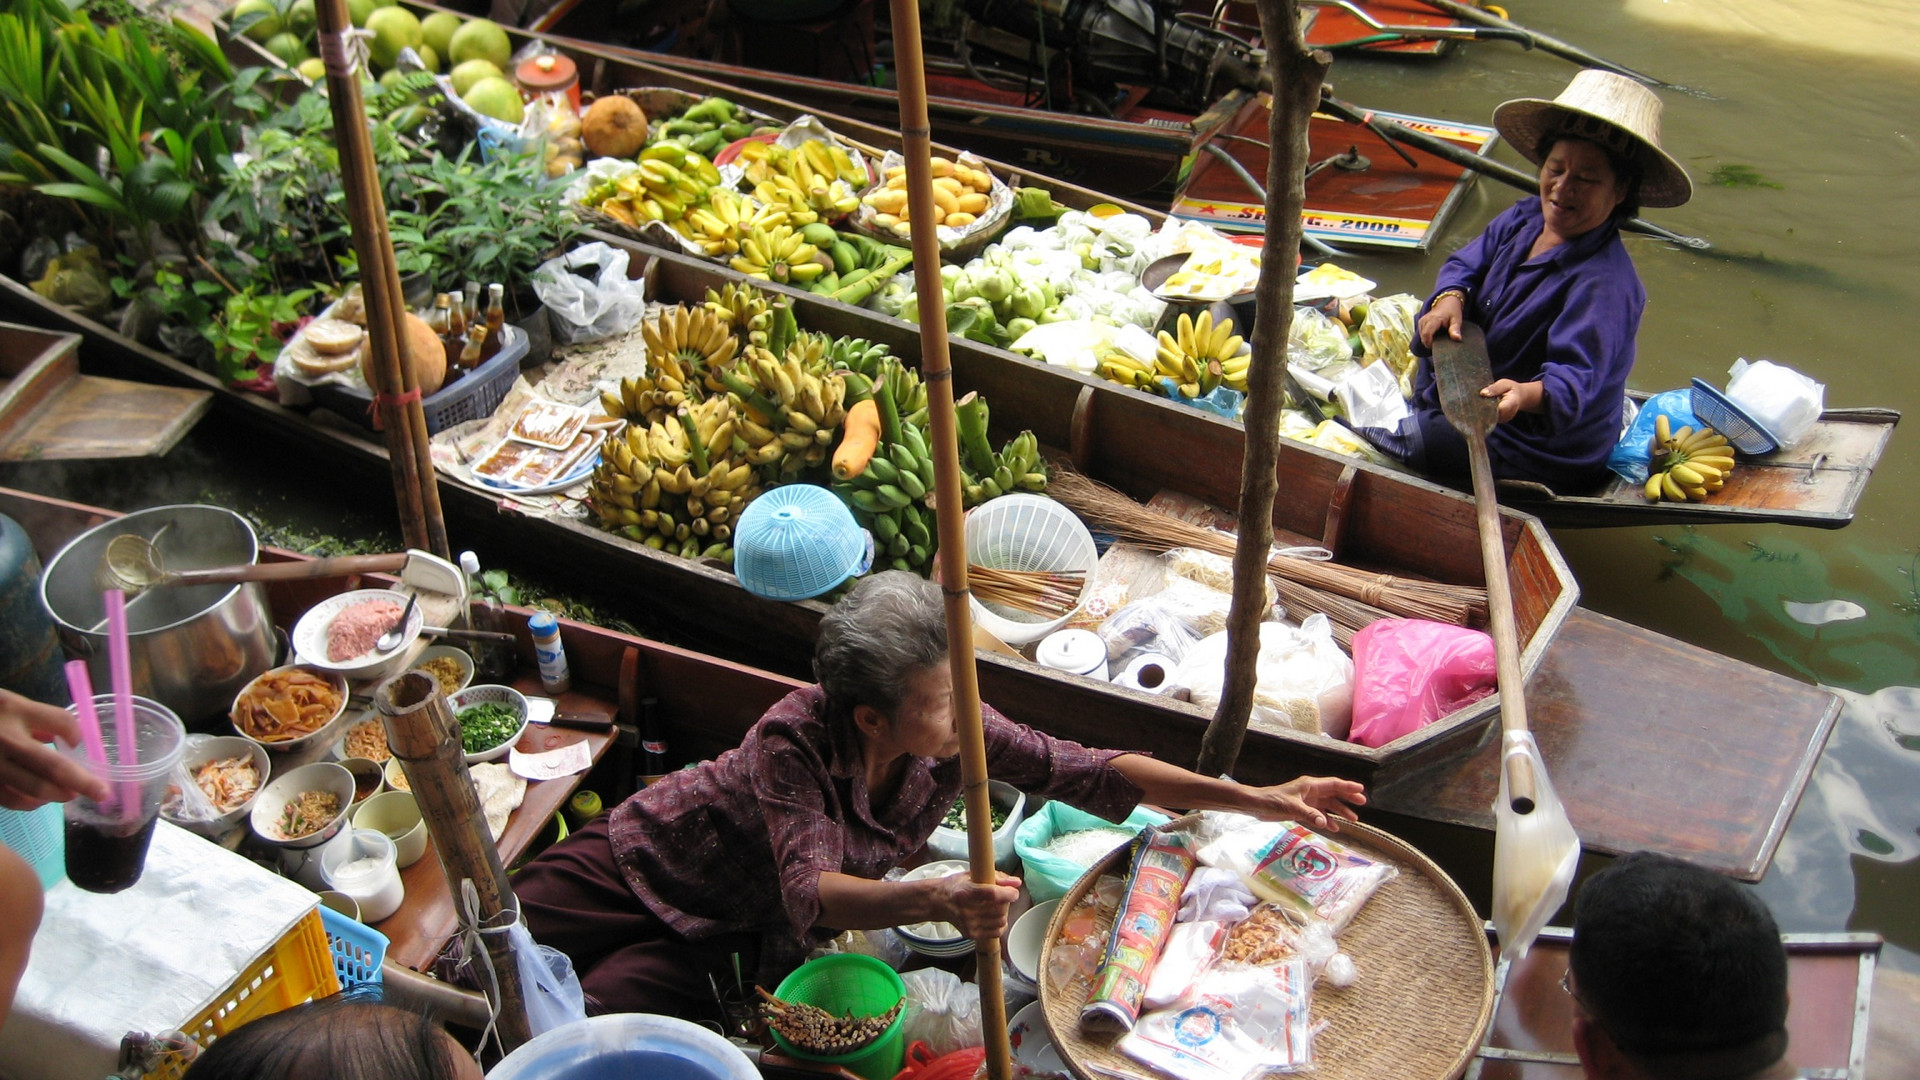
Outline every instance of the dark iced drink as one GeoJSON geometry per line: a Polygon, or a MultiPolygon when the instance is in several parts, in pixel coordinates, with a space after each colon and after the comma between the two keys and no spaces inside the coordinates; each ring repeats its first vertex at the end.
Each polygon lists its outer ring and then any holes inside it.
{"type": "Polygon", "coordinates": [[[111,696],[101,694],[93,700],[99,723],[102,755],[97,760],[81,747],[62,747],[62,751],[108,783],[109,795],[101,804],[83,796],[64,803],[67,877],[79,888],[98,893],[118,893],[135,885],[142,874],[163,795],[184,748],[185,732],[178,718],[161,704],[134,696],[131,724],[116,724],[111,696]],[[123,735],[137,741],[135,752],[123,754],[120,742],[123,735]]]}
{"type": "Polygon", "coordinates": [[[96,893],[117,893],[137,883],[143,871],[146,855],[155,828],[156,818],[152,813],[131,824],[96,814],[85,815],[98,820],[76,820],[70,811],[66,824],[66,869],[68,878],[79,888],[96,893]]]}

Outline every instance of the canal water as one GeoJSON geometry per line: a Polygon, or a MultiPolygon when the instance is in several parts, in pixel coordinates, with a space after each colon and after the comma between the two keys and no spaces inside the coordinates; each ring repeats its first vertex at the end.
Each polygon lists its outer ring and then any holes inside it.
{"type": "MultiPolygon", "coordinates": [[[[1646,213],[1655,224],[1714,242],[1710,253],[1630,237],[1627,244],[1649,294],[1632,385],[1649,391],[1682,387],[1695,375],[1723,386],[1735,358],[1770,358],[1824,382],[1827,406],[1886,406],[1906,413],[1852,525],[1833,532],[1783,526],[1559,530],[1555,536],[1581,582],[1583,603],[1597,610],[1837,691],[1847,706],[1760,891],[1789,931],[1871,930],[1887,937],[1884,963],[1920,972],[1920,625],[1920,456],[1913,427],[1920,404],[1920,179],[1920,8],[1877,0],[1610,0],[1588,3],[1525,1],[1506,5],[1515,21],[1687,90],[1665,90],[1664,144],[1692,174],[1697,192],[1688,206],[1646,213]],[[1794,618],[1786,604],[1857,604],[1860,617],[1816,626],[1794,618]]],[[[1575,69],[1564,60],[1501,43],[1480,43],[1430,64],[1339,59],[1330,77],[1344,99],[1379,108],[1484,123],[1503,99],[1555,96],[1575,69]]],[[[1425,294],[1441,261],[1520,195],[1483,179],[1427,257],[1359,258],[1352,266],[1390,288],[1425,294]]],[[[1676,718],[1712,685],[1673,685],[1676,718]]],[[[1525,166],[1504,146],[1500,159],[1525,166]]]]}

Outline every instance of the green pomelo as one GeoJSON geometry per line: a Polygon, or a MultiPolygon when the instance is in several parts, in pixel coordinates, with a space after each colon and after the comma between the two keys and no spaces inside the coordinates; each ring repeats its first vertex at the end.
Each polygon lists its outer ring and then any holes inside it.
{"type": "Polygon", "coordinates": [[[511,59],[511,44],[505,31],[491,20],[477,19],[468,22],[457,30],[450,41],[450,60],[456,64],[475,59],[484,59],[503,71],[511,59]]]}
{"type": "Polygon", "coordinates": [[[289,32],[282,32],[269,39],[265,44],[266,50],[290,66],[295,66],[309,58],[307,51],[299,36],[289,32]]]}
{"type": "Polygon", "coordinates": [[[487,60],[470,60],[463,62],[457,62],[449,76],[456,94],[464,100],[469,89],[480,80],[490,77],[502,78],[504,73],[496,66],[487,60]]]}
{"type": "Polygon", "coordinates": [[[374,34],[370,46],[370,56],[375,66],[385,69],[393,67],[402,48],[416,48],[423,43],[419,19],[408,10],[397,7],[383,7],[375,10],[368,18],[366,28],[374,34]]]}
{"type": "Polygon", "coordinates": [[[286,20],[287,30],[303,38],[313,30],[317,23],[317,17],[315,0],[294,0],[287,9],[286,20]]]}
{"type": "Polygon", "coordinates": [[[518,125],[524,117],[524,103],[517,88],[500,76],[489,76],[477,81],[461,99],[473,109],[482,114],[512,125],[518,125]]]}
{"type": "Polygon", "coordinates": [[[422,23],[423,42],[443,58],[451,57],[451,42],[454,35],[464,23],[458,14],[443,11],[429,14],[422,23]]]}
{"type": "Polygon", "coordinates": [[[350,20],[351,24],[356,28],[364,28],[367,20],[375,9],[374,0],[347,0],[350,20]]]}
{"type": "Polygon", "coordinates": [[[299,74],[316,83],[325,78],[325,64],[320,58],[312,57],[302,61],[296,66],[299,74]]]}
{"type": "Polygon", "coordinates": [[[442,67],[439,53],[430,44],[422,44],[416,48],[416,52],[419,56],[424,67],[428,72],[439,73],[442,67]]]}
{"type": "Polygon", "coordinates": [[[232,20],[237,23],[248,16],[259,16],[244,31],[245,35],[255,41],[264,43],[282,31],[282,21],[277,10],[269,0],[242,0],[232,11],[232,20]]]}

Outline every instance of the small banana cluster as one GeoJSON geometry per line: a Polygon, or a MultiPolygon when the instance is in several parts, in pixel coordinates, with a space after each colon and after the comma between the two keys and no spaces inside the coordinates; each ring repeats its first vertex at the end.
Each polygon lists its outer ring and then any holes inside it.
{"type": "Polygon", "coordinates": [[[684,238],[711,257],[721,258],[739,253],[742,239],[757,230],[765,231],[788,223],[789,217],[785,210],[760,205],[748,197],[724,188],[715,188],[709,194],[706,205],[689,208],[685,216],[667,224],[684,238]]]}
{"type": "Polygon", "coordinates": [[[1243,338],[1235,333],[1232,321],[1224,319],[1216,323],[1210,311],[1205,311],[1197,318],[1183,311],[1176,322],[1177,333],[1159,332],[1156,360],[1157,377],[1171,378],[1179,395],[1188,399],[1204,397],[1223,384],[1244,392],[1249,354],[1242,356],[1243,338]]]}
{"type": "MultiPolygon", "coordinates": [[[[728,322],[736,336],[741,337],[745,345],[767,347],[775,316],[775,312],[767,294],[750,285],[738,282],[730,282],[719,289],[708,287],[701,307],[728,322]]],[[[787,303],[783,299],[779,304],[784,308],[787,303]]]]}
{"type": "Polygon", "coordinates": [[[827,264],[818,259],[819,249],[805,239],[804,235],[789,225],[781,225],[770,229],[750,229],[741,241],[740,253],[729,261],[732,268],[753,278],[781,283],[807,284],[820,277],[827,270],[827,264]]]}
{"type": "Polygon", "coordinates": [[[664,309],[640,328],[648,357],[648,372],[644,376],[622,379],[617,393],[603,391],[600,404],[609,417],[650,424],[671,416],[678,407],[706,396],[701,387],[712,388],[714,369],[731,361],[740,347],[727,319],[709,309],[675,306],[664,309]]]}
{"type": "Polygon", "coordinates": [[[706,158],[670,143],[657,143],[643,150],[636,171],[595,186],[583,199],[584,204],[598,209],[624,224],[634,227],[648,221],[679,222],[690,210],[708,202],[712,190],[721,182],[717,169],[706,158]]]}
{"type": "Polygon", "coordinates": [[[1016,491],[1044,492],[1048,483],[1046,465],[1040,456],[1037,438],[1030,430],[1021,432],[996,454],[987,440],[989,413],[986,400],[971,392],[955,404],[955,416],[964,481],[962,488],[963,506],[969,509],[991,499],[1016,491]]]}
{"type": "Polygon", "coordinates": [[[887,346],[860,338],[837,338],[828,345],[827,360],[831,368],[854,372],[865,377],[869,383],[881,374],[879,366],[883,359],[892,355],[887,346]]]}
{"type": "Polygon", "coordinates": [[[802,333],[779,358],[767,348],[749,347],[731,367],[719,374],[734,402],[744,460],[761,469],[761,476],[769,482],[793,480],[808,469],[823,465],[846,417],[848,384],[844,375],[830,370],[826,361],[828,342],[822,335],[802,333]]]}
{"type": "Polygon", "coordinates": [[[608,439],[591,481],[592,503],[605,527],[649,547],[689,558],[708,557],[731,562],[730,537],[739,514],[758,492],[751,465],[735,452],[737,419],[730,397],[717,395],[697,404],[680,406],[671,416],[644,426],[631,422],[622,436],[608,439]]]}
{"type": "Polygon", "coordinates": [[[1672,430],[1670,418],[1663,414],[1656,417],[1654,447],[1644,494],[1649,501],[1702,501],[1723,487],[1734,466],[1733,450],[1726,437],[1706,425],[1696,429],[1684,426],[1677,431],[1672,430]]]}
{"type": "Polygon", "coordinates": [[[786,209],[794,225],[808,224],[823,218],[837,219],[853,212],[859,205],[858,192],[867,185],[868,177],[843,148],[818,139],[809,139],[792,148],[766,143],[751,143],[742,148],[743,172],[757,199],[768,206],[786,209]]]}

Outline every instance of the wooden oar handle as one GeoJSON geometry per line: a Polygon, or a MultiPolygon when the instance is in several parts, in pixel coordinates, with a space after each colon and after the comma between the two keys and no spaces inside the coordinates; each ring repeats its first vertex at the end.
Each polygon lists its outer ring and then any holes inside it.
{"type": "Polygon", "coordinates": [[[1531,758],[1521,753],[1507,754],[1504,760],[1509,805],[1516,814],[1526,815],[1532,813],[1536,806],[1534,773],[1531,758]]]}
{"type": "Polygon", "coordinates": [[[405,553],[347,556],[185,571],[163,578],[159,584],[181,586],[259,581],[288,581],[343,577],[369,573],[396,572],[403,568],[409,556],[405,553]]]}

